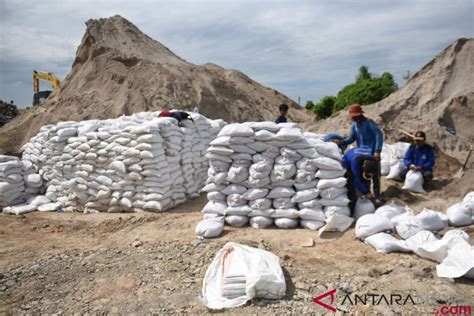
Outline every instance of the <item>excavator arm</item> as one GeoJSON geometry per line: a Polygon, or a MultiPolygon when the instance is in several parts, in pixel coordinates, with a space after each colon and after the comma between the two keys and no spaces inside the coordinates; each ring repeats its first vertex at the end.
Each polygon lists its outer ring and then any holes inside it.
{"type": "Polygon", "coordinates": [[[34,91],[34,93],[40,92],[39,91],[39,80],[42,80],[48,82],[52,85],[53,91],[58,88],[60,87],[60,82],[59,78],[52,73],[48,72],[39,71],[33,70],[34,91]]]}
{"type": "Polygon", "coordinates": [[[47,98],[51,92],[52,91],[39,91],[39,82],[40,80],[45,81],[51,84],[53,91],[60,87],[60,82],[59,78],[52,73],[48,72],[39,71],[33,70],[33,88],[34,92],[33,105],[39,104],[41,98],[47,98]]]}

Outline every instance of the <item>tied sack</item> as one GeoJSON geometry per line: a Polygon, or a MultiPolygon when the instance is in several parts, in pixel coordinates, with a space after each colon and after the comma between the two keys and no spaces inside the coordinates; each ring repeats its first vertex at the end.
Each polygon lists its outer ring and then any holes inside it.
{"type": "Polygon", "coordinates": [[[355,207],[354,216],[355,220],[356,220],[363,216],[363,215],[370,214],[375,212],[375,207],[373,203],[369,200],[361,197],[359,199],[358,197],[355,207]]]}
{"type": "Polygon", "coordinates": [[[410,191],[419,193],[423,193],[425,192],[423,188],[423,182],[424,182],[422,173],[415,171],[411,170],[407,172],[403,188],[404,189],[410,190],[410,191]]]}
{"type": "Polygon", "coordinates": [[[279,299],[283,298],[286,292],[286,285],[285,280],[278,257],[267,251],[247,246],[232,242],[229,242],[218,252],[206,272],[203,282],[202,295],[204,304],[211,309],[222,309],[231,308],[243,305],[248,301],[256,297],[268,299],[279,299]]]}

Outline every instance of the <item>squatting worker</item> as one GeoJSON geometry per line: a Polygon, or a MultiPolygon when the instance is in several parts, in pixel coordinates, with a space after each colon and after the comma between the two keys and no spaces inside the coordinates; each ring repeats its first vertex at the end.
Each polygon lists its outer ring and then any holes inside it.
{"type": "Polygon", "coordinates": [[[163,111],[157,116],[160,117],[171,117],[175,119],[180,123],[184,120],[188,119],[194,122],[192,118],[189,113],[182,111],[163,111]]]}
{"type": "Polygon", "coordinates": [[[289,108],[290,107],[286,104],[281,104],[279,107],[279,112],[280,114],[275,121],[275,123],[279,124],[280,123],[285,123],[287,122],[287,118],[286,118],[289,108]]]}
{"type": "Polygon", "coordinates": [[[379,176],[379,170],[378,163],[372,153],[370,147],[362,146],[364,147],[352,148],[343,156],[342,164],[347,170],[346,174],[347,180],[348,196],[350,200],[349,206],[353,214],[357,198],[361,195],[368,199],[372,199],[371,189],[371,180],[373,183],[373,188],[375,192],[375,181],[379,176]]]}
{"type": "Polygon", "coordinates": [[[400,173],[400,177],[404,180],[408,171],[408,170],[412,170],[417,171],[422,173],[425,183],[433,178],[433,173],[432,169],[435,163],[435,154],[433,149],[430,145],[426,144],[426,135],[424,131],[419,131],[415,133],[414,143],[416,144],[412,144],[407,151],[404,158],[404,165],[408,168],[400,173]]]}
{"type": "Polygon", "coordinates": [[[349,136],[341,141],[334,141],[339,145],[346,146],[356,141],[358,147],[367,147],[370,149],[370,153],[377,163],[378,171],[373,180],[374,184],[374,194],[376,199],[380,199],[380,166],[381,154],[383,143],[383,135],[376,123],[371,119],[364,116],[364,112],[359,104],[354,104],[350,106],[348,113],[352,121],[352,124],[349,136]]]}

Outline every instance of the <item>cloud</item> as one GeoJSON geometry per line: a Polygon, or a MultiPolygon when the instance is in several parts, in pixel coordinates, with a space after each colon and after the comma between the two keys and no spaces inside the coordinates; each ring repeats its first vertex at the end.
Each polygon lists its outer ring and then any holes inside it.
{"type": "Polygon", "coordinates": [[[0,3],[0,27],[3,31],[0,35],[0,98],[13,99],[20,104],[29,104],[32,97],[31,70],[36,69],[52,71],[64,78],[69,71],[88,19],[104,17],[120,14],[138,26],[145,33],[162,43],[187,61],[198,64],[210,62],[229,68],[240,70],[261,83],[276,89],[296,100],[300,95],[303,103],[307,100],[317,101],[325,95],[335,94],[345,85],[352,82],[360,65],[366,64],[373,73],[392,72],[398,81],[407,70],[416,71],[458,37],[473,37],[473,2],[468,0],[446,1],[403,0],[399,1],[262,1],[237,0],[231,1],[105,1],[43,1],[39,2],[4,0],[0,3]]]}

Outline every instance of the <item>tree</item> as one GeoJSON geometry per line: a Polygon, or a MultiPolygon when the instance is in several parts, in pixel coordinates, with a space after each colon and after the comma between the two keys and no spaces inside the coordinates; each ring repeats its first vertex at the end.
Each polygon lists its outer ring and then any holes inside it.
{"type": "Polygon", "coordinates": [[[314,106],[315,106],[313,102],[310,100],[308,100],[305,107],[307,108],[305,109],[312,110],[313,110],[314,106]]]}
{"type": "Polygon", "coordinates": [[[368,70],[368,67],[364,65],[363,65],[359,68],[359,72],[356,78],[356,82],[362,80],[367,79],[371,79],[372,77],[368,70]]]}
{"type": "Polygon", "coordinates": [[[330,116],[333,112],[334,105],[336,101],[336,97],[334,96],[326,96],[319,101],[315,106],[313,112],[321,118],[326,118],[330,116]]]}

